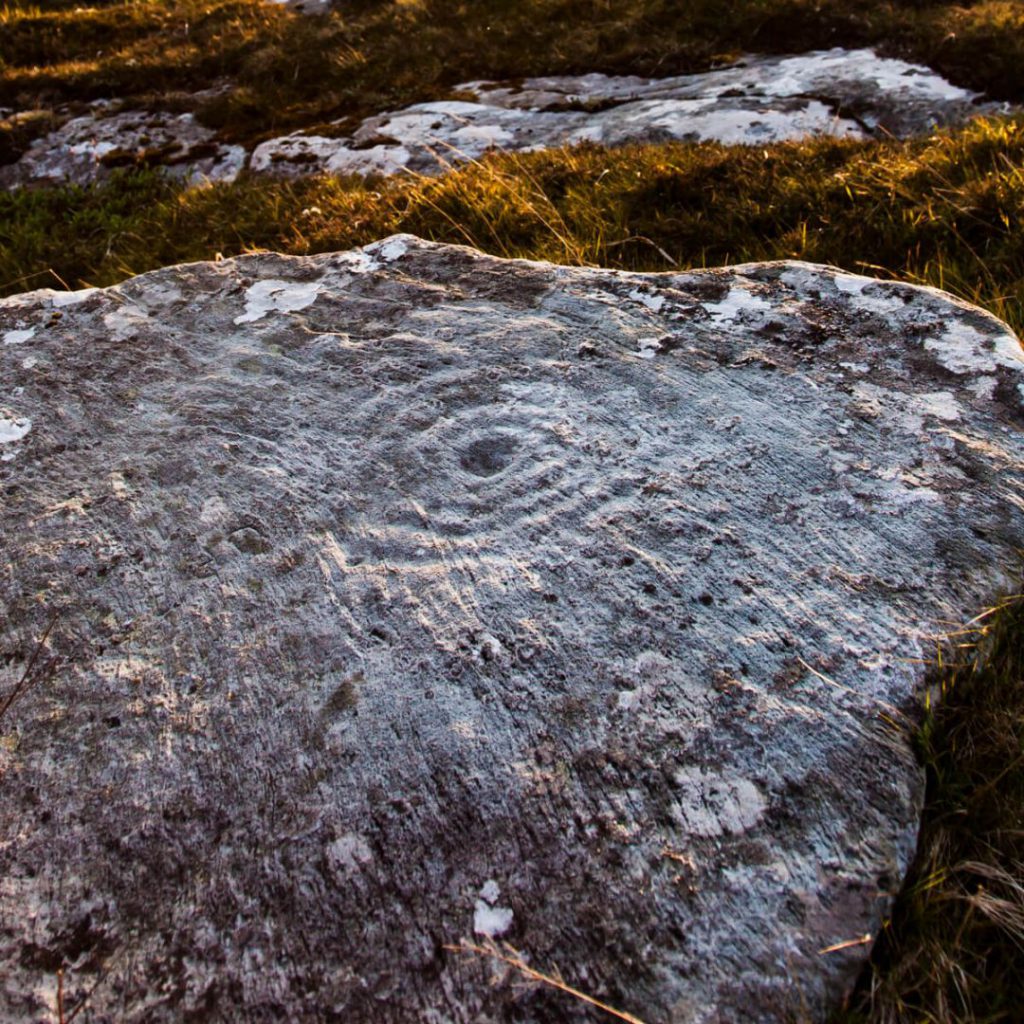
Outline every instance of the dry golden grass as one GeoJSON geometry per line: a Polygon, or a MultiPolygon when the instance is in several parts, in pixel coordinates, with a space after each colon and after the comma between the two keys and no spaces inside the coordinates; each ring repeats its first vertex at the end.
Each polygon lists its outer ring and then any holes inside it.
{"type": "Polygon", "coordinates": [[[0,288],[9,292],[55,282],[104,285],[158,266],[261,249],[303,254],[350,248],[398,231],[473,246],[498,255],[648,271],[764,259],[797,258],[942,287],[986,306],[1020,329],[1024,324],[1024,120],[987,121],[927,140],[859,143],[822,140],[752,149],[678,144],[611,149],[592,146],[543,153],[494,155],[441,177],[373,181],[314,178],[292,183],[250,179],[201,189],[181,189],[152,174],[126,175],[106,186],[41,190],[0,195],[0,288]]]}

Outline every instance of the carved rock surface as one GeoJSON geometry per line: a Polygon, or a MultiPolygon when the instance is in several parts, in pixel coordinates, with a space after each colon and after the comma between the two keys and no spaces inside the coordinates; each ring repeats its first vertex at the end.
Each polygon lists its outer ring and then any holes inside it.
{"type": "Polygon", "coordinates": [[[58,967],[65,967],[65,1007],[88,997],[91,1021],[558,1021],[591,1019],[565,995],[492,977],[490,962],[445,949],[463,939],[508,941],[540,967],[651,1022],[783,1021],[798,1006],[820,1019],[856,976],[874,934],[913,852],[923,783],[907,739],[935,636],[1011,586],[1022,529],[1022,367],[1017,339],[992,316],[939,292],[791,262],[652,276],[504,260],[399,236],[360,250],[303,259],[265,255],[163,269],[102,291],[30,293],[0,301],[0,694],[27,680],[0,722],[0,1018],[16,1022],[53,1018],[58,967]]]}
{"type": "Polygon", "coordinates": [[[491,82],[471,82],[455,88],[464,100],[426,103],[367,119],[350,139],[299,133],[262,143],[252,154],[250,166],[253,171],[294,176],[314,172],[391,174],[403,170],[434,174],[450,163],[479,157],[488,149],[535,150],[588,141],[612,145],[673,140],[710,141],[756,145],[817,135],[861,138],[874,134],[912,135],[998,109],[994,104],[978,105],[978,95],[952,85],[925,67],[879,56],[869,49],[850,51],[839,48],[788,57],[748,57],[734,65],[705,73],[662,79],[615,77],[596,74],[529,79],[512,86],[491,82]]]}

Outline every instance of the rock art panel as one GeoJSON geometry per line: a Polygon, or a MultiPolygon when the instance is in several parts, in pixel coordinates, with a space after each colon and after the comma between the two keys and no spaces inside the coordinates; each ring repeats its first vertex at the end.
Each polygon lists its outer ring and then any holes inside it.
{"type": "Polygon", "coordinates": [[[365,120],[350,139],[299,133],[260,144],[251,157],[251,170],[295,177],[317,171],[329,173],[390,174],[403,170],[434,174],[453,162],[478,158],[490,148],[525,151],[590,141],[611,145],[672,140],[705,141],[754,145],[821,135],[860,138],[877,134],[912,135],[998,108],[978,104],[979,96],[950,84],[927,68],[876,55],[872,50],[837,49],[787,57],[748,57],[734,65],[706,73],[662,79],[611,77],[600,74],[529,79],[511,86],[490,82],[471,82],[455,88],[463,100],[425,103],[365,120]]]}
{"type": "Polygon", "coordinates": [[[175,114],[144,111],[111,112],[110,103],[99,103],[87,114],[69,119],[58,128],[35,140],[15,163],[0,167],[0,187],[12,188],[28,184],[87,184],[107,177],[115,168],[158,167],[173,177],[193,182],[233,180],[245,163],[247,153],[244,147],[217,142],[213,131],[199,124],[190,113],[175,114]]]}
{"type": "Polygon", "coordinates": [[[0,721],[0,1018],[17,1022],[52,1017],[60,967],[67,1007],[86,997],[97,1020],[567,1021],[590,1019],[565,996],[493,976],[489,962],[449,951],[462,940],[509,942],[542,969],[557,966],[575,986],[652,1022],[782,1022],[798,1006],[820,1020],[855,977],[889,904],[914,848],[923,783],[908,740],[933,636],[1011,587],[1024,524],[1021,354],[1005,324],[943,293],[790,262],[650,276],[518,262],[398,236],[364,249],[303,259],[264,255],[164,269],[102,291],[30,293],[0,301],[0,694],[19,693],[0,721]]]}

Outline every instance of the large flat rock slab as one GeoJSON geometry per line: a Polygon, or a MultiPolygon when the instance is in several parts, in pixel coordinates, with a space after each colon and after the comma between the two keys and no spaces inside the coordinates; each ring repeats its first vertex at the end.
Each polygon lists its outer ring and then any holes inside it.
{"type": "Polygon", "coordinates": [[[60,967],[67,1008],[87,998],[92,1021],[560,1021],[590,1018],[563,994],[493,978],[489,962],[445,949],[465,939],[507,941],[538,966],[651,1022],[761,1022],[823,1017],[854,980],[914,850],[923,783],[909,741],[935,636],[1011,586],[1024,528],[1020,346],[1003,323],[943,293],[791,262],[652,276],[503,260],[398,236],[365,249],[304,259],[265,255],[164,269],[103,291],[30,293],[0,301],[0,695],[21,688],[0,722],[0,1018],[16,1022],[53,1018],[60,967]]]}
{"type": "Polygon", "coordinates": [[[256,172],[298,177],[312,172],[392,174],[402,170],[433,174],[455,162],[478,158],[490,148],[525,152],[589,141],[610,145],[672,141],[716,142],[755,145],[820,136],[863,138],[879,135],[910,136],[998,109],[975,94],[951,84],[925,67],[879,56],[872,51],[835,49],[793,56],[747,57],[738,63],[706,73],[657,79],[596,74],[530,79],[515,83],[469,82],[455,88],[459,101],[423,103],[368,119],[349,138],[300,133],[262,143],[251,156],[250,167],[256,172]]]}

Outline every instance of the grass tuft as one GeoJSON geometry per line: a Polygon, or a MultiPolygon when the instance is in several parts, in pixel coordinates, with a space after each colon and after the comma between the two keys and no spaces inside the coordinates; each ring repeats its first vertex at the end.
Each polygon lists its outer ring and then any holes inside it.
{"type": "Polygon", "coordinates": [[[949,1022],[1019,1022],[1024,991],[1024,598],[1017,598],[992,611],[966,638],[959,660],[936,679],[939,693],[919,734],[920,751],[928,774],[928,792],[917,857],[850,1009],[837,1017],[834,1024],[945,1024],[949,1022]]]}

